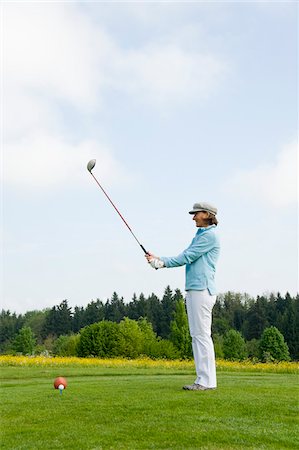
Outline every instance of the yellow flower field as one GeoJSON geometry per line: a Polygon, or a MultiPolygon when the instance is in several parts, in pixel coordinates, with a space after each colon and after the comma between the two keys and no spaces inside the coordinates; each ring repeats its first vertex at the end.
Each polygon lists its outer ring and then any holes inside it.
{"type": "MultiPolygon", "coordinates": [[[[63,366],[76,366],[89,367],[94,366],[109,368],[117,367],[128,368],[157,368],[185,370],[194,368],[194,362],[185,360],[181,361],[177,360],[153,360],[148,358],[128,359],[117,358],[113,359],[89,358],[67,357],[33,356],[22,356],[0,355],[0,366],[29,366],[41,367],[46,366],[50,367],[63,366]]],[[[256,371],[280,373],[299,373],[299,366],[297,362],[261,363],[253,363],[250,361],[235,362],[223,360],[217,360],[217,370],[224,371],[256,371]]]]}

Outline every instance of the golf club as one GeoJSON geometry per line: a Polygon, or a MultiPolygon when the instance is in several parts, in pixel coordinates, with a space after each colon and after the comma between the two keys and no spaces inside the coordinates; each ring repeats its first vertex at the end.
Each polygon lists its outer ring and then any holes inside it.
{"type": "Polygon", "coordinates": [[[97,160],[93,159],[89,161],[87,165],[87,168],[91,175],[94,179],[100,188],[116,211],[131,233],[145,254],[149,254],[148,253],[143,246],[139,241],[126,221],[115,205],[110,198],[99,182],[93,174],[92,171],[95,166],[97,160]]]}

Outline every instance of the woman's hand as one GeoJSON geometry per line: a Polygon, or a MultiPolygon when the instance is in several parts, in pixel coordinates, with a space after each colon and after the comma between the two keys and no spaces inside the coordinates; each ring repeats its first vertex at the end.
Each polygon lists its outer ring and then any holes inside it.
{"type": "Polygon", "coordinates": [[[149,253],[145,254],[145,256],[149,264],[154,258],[155,260],[157,257],[151,253],[147,252],[149,253]]]}
{"type": "Polygon", "coordinates": [[[161,261],[159,257],[156,256],[151,253],[147,253],[145,256],[148,262],[151,266],[152,267],[157,270],[158,269],[165,267],[163,261],[161,261]]]}

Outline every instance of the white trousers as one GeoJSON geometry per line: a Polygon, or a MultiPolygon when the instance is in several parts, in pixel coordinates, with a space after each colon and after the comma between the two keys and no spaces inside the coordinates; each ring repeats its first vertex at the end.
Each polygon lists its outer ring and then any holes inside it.
{"type": "Polygon", "coordinates": [[[190,334],[192,338],[192,346],[196,371],[197,377],[194,383],[207,387],[214,388],[217,386],[216,377],[216,370],[214,346],[211,336],[212,310],[216,300],[216,295],[210,295],[207,289],[202,291],[190,290],[186,292],[186,302],[190,334]]]}

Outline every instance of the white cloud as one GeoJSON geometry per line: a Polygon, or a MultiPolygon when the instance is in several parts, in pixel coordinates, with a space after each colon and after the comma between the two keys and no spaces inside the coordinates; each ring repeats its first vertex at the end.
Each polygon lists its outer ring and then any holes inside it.
{"type": "Polygon", "coordinates": [[[65,4],[40,3],[10,4],[6,3],[4,7],[4,29],[3,33],[4,51],[5,88],[16,85],[25,89],[31,90],[31,94],[50,96],[57,98],[63,98],[78,107],[83,108],[93,106],[95,101],[95,94],[102,81],[101,72],[97,70],[100,63],[107,51],[108,40],[103,32],[93,26],[75,7],[65,4]]]}
{"type": "Polygon", "coordinates": [[[160,107],[188,101],[196,99],[199,100],[205,99],[216,89],[228,70],[228,65],[215,56],[208,54],[202,54],[185,50],[177,45],[166,43],[162,44],[151,44],[139,50],[130,50],[124,53],[120,53],[115,60],[115,66],[113,76],[111,82],[117,88],[135,95],[137,98],[160,107]]]}
{"type": "Polygon", "coordinates": [[[40,132],[33,135],[30,134],[15,142],[7,145],[4,158],[4,179],[7,184],[25,186],[29,188],[60,188],[62,184],[76,185],[86,183],[87,171],[86,166],[88,161],[94,158],[98,160],[97,167],[99,173],[102,181],[107,185],[117,182],[126,182],[129,178],[125,171],[113,156],[110,149],[99,146],[99,144],[92,140],[81,142],[76,145],[63,141],[56,137],[40,132]]]}
{"type": "Polygon", "coordinates": [[[2,34],[4,51],[4,121],[4,178],[6,182],[30,187],[59,185],[77,177],[79,168],[99,153],[104,162],[105,172],[124,173],[108,148],[87,140],[74,145],[65,141],[66,120],[61,122],[64,106],[70,107],[78,120],[81,115],[92,118],[112,90],[129,94],[134,101],[153,105],[162,111],[176,103],[205,99],[219,84],[227,70],[227,64],[212,54],[186,50],[178,38],[165,37],[163,41],[155,42],[148,41],[137,48],[124,48],[75,4],[61,3],[5,3],[2,34]]]}
{"type": "MultiPolygon", "coordinates": [[[[206,48],[201,52],[187,50],[184,45],[185,38],[179,39],[180,29],[176,30],[176,34],[164,36],[157,41],[145,41],[143,46],[136,42],[136,47],[124,48],[110,35],[77,7],[69,4],[49,3],[26,3],[25,5],[6,4],[4,10],[4,46],[5,90],[8,94],[16,88],[25,90],[32,96],[41,96],[45,102],[62,99],[79,108],[93,108],[97,106],[103,92],[109,88],[121,90],[143,96],[152,103],[154,98],[159,104],[161,97],[173,101],[206,96],[222,79],[228,68],[227,63],[216,55],[210,54],[206,48]]],[[[204,42],[204,36],[200,36],[200,42],[204,42]]]]}
{"type": "Polygon", "coordinates": [[[91,140],[86,140],[74,144],[66,141],[61,131],[61,104],[67,104],[81,113],[90,113],[100,105],[100,87],[103,81],[104,72],[101,68],[109,50],[109,39],[104,32],[97,28],[74,6],[65,4],[4,4],[4,28],[3,32],[4,44],[4,119],[5,139],[3,147],[4,173],[4,181],[11,185],[32,188],[55,188],[67,183],[73,184],[83,182],[87,161],[93,157],[101,161],[101,179],[107,183],[117,179],[123,180],[128,178],[124,170],[116,160],[111,149],[91,140]]]}
{"type": "Polygon", "coordinates": [[[5,140],[8,141],[22,137],[33,130],[37,130],[43,127],[51,128],[55,126],[56,118],[54,113],[49,104],[40,97],[31,93],[30,91],[20,87],[17,83],[10,86],[6,86],[4,94],[4,100],[3,113],[4,111],[3,123],[5,131],[5,140]]]}
{"type": "Polygon", "coordinates": [[[297,142],[292,142],[282,148],[274,161],[270,163],[257,166],[256,168],[249,170],[238,170],[228,182],[227,185],[228,190],[236,195],[243,197],[250,198],[277,208],[282,207],[286,207],[295,204],[297,200],[297,178],[298,174],[297,169],[297,142]]]}
{"type": "Polygon", "coordinates": [[[72,5],[62,4],[40,3],[10,4],[6,3],[3,8],[3,21],[4,25],[1,37],[3,41],[3,70],[4,82],[3,103],[5,138],[9,140],[41,128],[51,130],[59,127],[57,111],[63,105],[68,105],[80,114],[93,111],[101,105],[100,88],[103,82],[104,73],[99,69],[109,53],[109,39],[104,32],[96,28],[72,5]]]}

